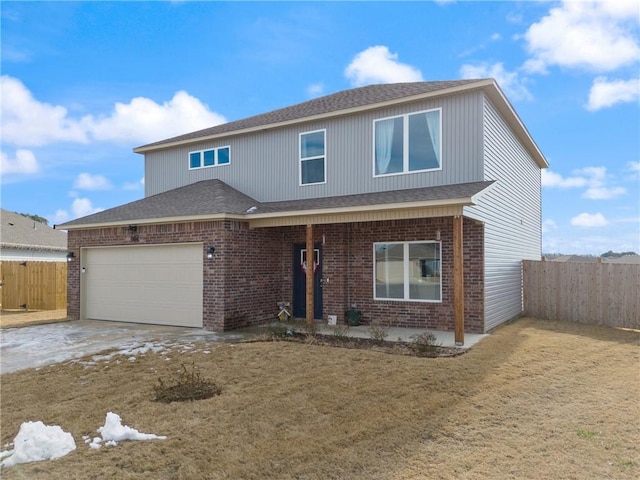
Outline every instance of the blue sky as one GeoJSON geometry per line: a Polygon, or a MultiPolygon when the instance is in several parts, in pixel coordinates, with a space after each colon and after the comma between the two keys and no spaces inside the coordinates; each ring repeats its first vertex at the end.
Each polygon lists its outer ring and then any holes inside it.
{"type": "Polygon", "coordinates": [[[543,175],[543,252],[552,253],[600,254],[609,250],[640,252],[640,9],[636,0],[556,2],[231,2],[1,2],[2,209],[44,215],[53,225],[143,197],[143,157],[131,151],[139,145],[308,100],[321,95],[371,83],[495,77],[552,166],[543,175]]]}

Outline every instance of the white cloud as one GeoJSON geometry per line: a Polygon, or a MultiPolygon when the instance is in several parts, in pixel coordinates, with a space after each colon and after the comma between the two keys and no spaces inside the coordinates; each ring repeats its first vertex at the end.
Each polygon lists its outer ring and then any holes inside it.
{"type": "Polygon", "coordinates": [[[486,64],[474,65],[466,64],[461,67],[460,72],[461,77],[465,79],[484,78],[494,78],[506,94],[513,100],[531,100],[533,97],[524,85],[522,80],[519,76],[517,72],[510,72],[506,70],[501,62],[492,65],[486,64]]]}
{"type": "Polygon", "coordinates": [[[324,85],[321,83],[316,83],[309,85],[307,88],[307,95],[310,97],[314,98],[319,96],[323,94],[324,92],[324,85]]]}
{"type": "Polygon", "coordinates": [[[143,176],[138,182],[125,182],[123,186],[124,191],[125,190],[138,190],[144,188],[145,180],[143,176]]]}
{"type": "Polygon", "coordinates": [[[533,57],[523,66],[528,72],[545,73],[548,67],[556,65],[562,67],[586,69],[601,72],[612,71],[624,66],[637,62],[640,52],[637,35],[633,35],[638,21],[638,7],[637,0],[621,0],[569,1],[565,0],[559,7],[552,8],[547,16],[530,26],[525,35],[528,50],[533,57]]]}
{"type": "Polygon", "coordinates": [[[586,192],[582,195],[584,199],[585,198],[595,200],[605,200],[615,198],[626,194],[626,189],[622,187],[603,187],[597,186],[595,187],[591,187],[585,191],[586,192]]]}
{"type": "Polygon", "coordinates": [[[76,179],[73,187],[82,190],[108,190],[112,188],[111,182],[105,177],[101,175],[93,175],[89,173],[80,173],[76,179]]]}
{"type": "Polygon", "coordinates": [[[558,226],[554,220],[550,219],[546,219],[542,224],[542,232],[545,233],[552,231],[558,230],[558,226]]]}
{"type": "Polygon", "coordinates": [[[570,222],[572,226],[584,227],[585,228],[602,227],[608,225],[609,222],[606,219],[601,213],[592,214],[586,213],[582,213],[572,218],[570,222]]]}
{"type": "Polygon", "coordinates": [[[391,54],[387,46],[373,46],[357,54],[346,68],[344,74],[351,82],[352,86],[360,86],[378,83],[413,82],[424,81],[420,70],[410,65],[402,63],[398,61],[398,54],[391,54]]]}
{"type": "Polygon", "coordinates": [[[574,176],[566,178],[557,173],[547,170],[542,170],[542,186],[552,188],[578,188],[587,187],[581,197],[595,200],[602,200],[611,199],[626,194],[626,189],[622,187],[611,186],[607,185],[609,178],[606,167],[587,167],[573,171],[574,176]]]}
{"type": "Polygon", "coordinates": [[[210,111],[207,105],[184,91],[178,91],[170,101],[159,104],[150,99],[143,97],[134,98],[128,104],[116,103],[114,110],[109,116],[96,118],[89,116],[83,118],[82,123],[95,139],[123,143],[149,142],[217,125],[226,121],[222,115],[210,111]]]}
{"type": "Polygon", "coordinates": [[[38,162],[32,151],[24,149],[18,149],[15,154],[15,158],[9,158],[4,152],[0,152],[0,172],[2,175],[13,174],[25,174],[25,175],[37,173],[40,169],[38,162]]]}
{"type": "Polygon", "coordinates": [[[87,198],[75,198],[72,203],[71,208],[71,214],[69,211],[62,209],[58,209],[54,215],[52,215],[52,223],[57,225],[65,222],[99,212],[105,210],[102,208],[93,207],[91,200],[87,198]]]}
{"type": "Polygon", "coordinates": [[[569,177],[565,178],[561,175],[546,169],[542,171],[542,187],[551,187],[566,188],[583,187],[587,185],[587,179],[583,177],[569,177]]]}
{"type": "Polygon", "coordinates": [[[626,80],[616,80],[608,81],[606,77],[597,77],[594,81],[589,94],[588,102],[586,106],[587,110],[594,111],[604,108],[610,107],[618,103],[622,103],[637,102],[640,97],[640,78],[626,80]]]}
{"type": "Polygon", "coordinates": [[[611,199],[625,194],[626,190],[621,187],[611,187],[606,185],[608,180],[607,170],[606,167],[586,167],[573,172],[579,175],[584,175],[587,179],[588,188],[581,197],[596,200],[602,200],[611,199]]]}
{"type": "Polygon", "coordinates": [[[1,126],[3,143],[22,147],[46,145],[55,142],[68,142],[86,143],[88,139],[84,128],[75,120],[69,118],[67,109],[63,107],[40,102],[34,98],[30,91],[17,79],[4,75],[0,79],[0,88],[2,92],[0,108],[1,112],[1,126]]]}
{"type": "Polygon", "coordinates": [[[632,172],[640,172],[640,161],[629,161],[631,162],[627,162],[627,169],[632,172]]]}
{"type": "Polygon", "coordinates": [[[0,87],[2,91],[1,112],[2,139],[4,143],[21,147],[48,145],[59,142],[87,143],[92,140],[105,141],[131,144],[149,142],[217,125],[226,121],[223,116],[210,110],[207,105],[184,91],[176,92],[172,99],[161,104],[144,97],[135,97],[128,103],[116,103],[112,112],[102,115],[88,115],[82,118],[72,118],[65,107],[42,102],[36,99],[20,80],[5,75],[0,77],[0,87]]]}

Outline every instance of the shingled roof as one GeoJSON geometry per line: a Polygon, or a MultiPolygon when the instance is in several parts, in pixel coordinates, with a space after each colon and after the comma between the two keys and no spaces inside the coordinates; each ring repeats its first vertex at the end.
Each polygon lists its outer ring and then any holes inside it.
{"type": "Polygon", "coordinates": [[[66,251],[67,247],[67,236],[65,232],[58,231],[42,223],[33,220],[20,214],[1,209],[0,212],[0,246],[3,248],[10,248],[23,250],[44,251],[66,251]]]}
{"type": "Polygon", "coordinates": [[[96,213],[82,218],[61,224],[58,228],[64,228],[76,225],[85,225],[111,223],[124,223],[150,219],[208,215],[212,216],[224,214],[241,214],[251,207],[257,205],[257,201],[217,179],[212,179],[198,182],[157,194],[123,205],[96,213]]]}
{"type": "Polygon", "coordinates": [[[488,181],[361,194],[297,200],[261,203],[216,178],[198,182],[161,193],[117,207],[59,225],[61,229],[77,227],[94,227],[104,225],[125,225],[129,223],[149,223],[186,221],[190,219],[214,219],[228,217],[248,220],[260,216],[276,216],[298,212],[310,212],[322,210],[367,207],[375,208],[384,205],[466,199],[473,197],[493,183],[488,181]]]}
{"type": "Polygon", "coordinates": [[[142,146],[133,150],[137,152],[141,152],[165,145],[173,144],[258,127],[272,125],[335,112],[336,114],[343,110],[372,105],[414,96],[435,92],[486,81],[481,79],[467,80],[421,82],[370,85],[338,92],[294,105],[239,120],[192,132],[142,146]]]}

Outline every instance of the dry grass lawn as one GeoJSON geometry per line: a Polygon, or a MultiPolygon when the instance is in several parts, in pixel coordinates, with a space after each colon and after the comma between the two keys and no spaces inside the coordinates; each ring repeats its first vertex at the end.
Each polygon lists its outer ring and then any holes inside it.
{"type": "Polygon", "coordinates": [[[566,323],[522,319],[501,328],[462,357],[430,359],[284,342],[202,345],[188,353],[171,352],[169,362],[161,354],[146,354],[133,363],[124,358],[87,367],[74,363],[2,375],[1,442],[12,442],[22,422],[32,420],[60,426],[74,435],[78,449],[62,459],[14,466],[2,471],[2,479],[532,479],[636,479],[640,477],[640,367],[638,332],[566,323]],[[163,404],[151,401],[158,376],[169,378],[181,365],[193,362],[222,388],[222,395],[198,402],[163,404]],[[125,423],[142,432],[168,436],[167,441],[123,442],[117,446],[91,450],[82,440],[82,435],[95,436],[109,410],[118,413],[125,423]]]}
{"type": "Polygon", "coordinates": [[[67,321],[67,312],[65,308],[61,310],[54,310],[32,311],[25,312],[24,310],[2,310],[0,313],[0,328],[11,328],[36,325],[40,324],[55,323],[67,321]]]}

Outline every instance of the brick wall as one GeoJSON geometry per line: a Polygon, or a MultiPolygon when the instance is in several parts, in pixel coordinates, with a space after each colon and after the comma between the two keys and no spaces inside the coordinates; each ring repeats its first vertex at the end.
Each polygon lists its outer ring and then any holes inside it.
{"type": "MultiPolygon", "coordinates": [[[[452,262],[452,241],[453,223],[451,218],[431,218],[425,219],[322,225],[314,226],[314,241],[323,244],[323,316],[334,315],[344,322],[344,313],[353,303],[362,311],[366,323],[448,330],[454,329],[452,262]],[[437,230],[441,231],[442,253],[442,303],[433,303],[373,300],[373,242],[435,240],[437,230]]],[[[68,236],[68,248],[80,259],[80,247],[193,242],[202,242],[204,263],[203,322],[205,327],[214,330],[227,330],[264,323],[274,319],[278,301],[293,302],[293,244],[306,242],[305,226],[293,227],[251,229],[244,222],[217,221],[159,225],[139,226],[136,232],[129,232],[124,226],[81,231],[71,230],[68,236]],[[213,259],[206,259],[205,248],[215,245],[216,251],[213,259]]],[[[483,226],[465,218],[464,234],[465,331],[482,333],[484,304],[483,273],[483,226]]],[[[72,318],[80,318],[80,261],[70,262],[68,277],[68,315],[72,318]]]]}
{"type": "MultiPolygon", "coordinates": [[[[203,324],[206,329],[225,330],[262,323],[275,317],[277,301],[281,300],[281,232],[267,229],[259,230],[249,230],[246,224],[227,221],[217,221],[138,226],[136,232],[129,232],[126,227],[115,227],[80,231],[70,230],[68,236],[68,248],[75,253],[77,259],[81,258],[80,247],[90,247],[123,245],[127,246],[191,242],[202,242],[204,263],[203,274],[203,324]],[[213,246],[217,249],[213,259],[206,258],[207,246],[213,246]]],[[[69,263],[68,284],[68,314],[70,318],[80,319],[80,260],[69,263]]]]}
{"type": "MultiPolygon", "coordinates": [[[[454,330],[453,287],[453,218],[428,218],[423,219],[345,224],[318,225],[314,226],[314,242],[323,243],[323,316],[337,315],[339,321],[344,321],[344,313],[353,303],[362,311],[365,323],[379,323],[383,325],[448,330],[454,330]],[[442,252],[442,303],[433,303],[373,300],[373,242],[379,242],[435,240],[437,229],[441,232],[442,252]]],[[[482,333],[484,329],[484,299],[483,226],[465,218],[463,228],[465,308],[465,332],[482,333]]],[[[305,243],[306,233],[305,226],[283,228],[284,238],[290,242],[288,249],[286,242],[283,246],[287,253],[282,259],[287,267],[284,273],[283,295],[292,290],[290,268],[292,243],[305,243]]]]}

